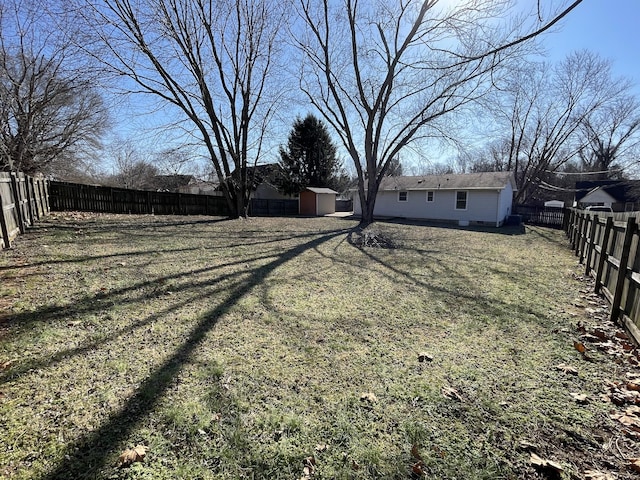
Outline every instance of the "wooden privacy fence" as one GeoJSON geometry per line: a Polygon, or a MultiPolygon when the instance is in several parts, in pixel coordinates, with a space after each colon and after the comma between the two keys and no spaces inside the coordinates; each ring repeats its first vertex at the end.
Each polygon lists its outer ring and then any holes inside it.
{"type": "Polygon", "coordinates": [[[640,230],[637,216],[638,212],[608,214],[600,212],[588,212],[571,208],[566,228],[567,234],[576,255],[585,266],[585,274],[595,277],[595,292],[603,294],[611,305],[611,320],[622,323],[633,337],[636,342],[640,342],[640,250],[639,246],[640,230]]]}
{"type": "Polygon", "coordinates": [[[0,247],[9,249],[13,240],[19,233],[25,233],[27,227],[32,226],[38,220],[49,212],[48,187],[48,181],[44,179],[36,179],[19,172],[0,172],[0,247]]]}
{"type": "MultiPolygon", "coordinates": [[[[225,198],[217,195],[184,194],[180,193],[133,190],[129,189],[50,181],[50,202],[52,211],[88,211],[104,213],[145,214],[170,215],[198,215],[229,216],[229,211],[225,198]]],[[[298,215],[298,200],[260,199],[252,199],[249,208],[249,214],[257,216],[298,215]]]]}
{"type": "Polygon", "coordinates": [[[561,228],[565,227],[566,220],[568,217],[569,209],[563,208],[554,208],[537,206],[519,205],[515,205],[512,214],[521,216],[523,222],[529,224],[540,225],[561,228]]]}
{"type": "Polygon", "coordinates": [[[204,215],[225,216],[229,213],[225,199],[219,196],[188,194],[169,192],[141,191],[119,188],[50,181],[50,197],[51,211],[87,211],[105,213],[145,214],[172,215],[204,215]]]}

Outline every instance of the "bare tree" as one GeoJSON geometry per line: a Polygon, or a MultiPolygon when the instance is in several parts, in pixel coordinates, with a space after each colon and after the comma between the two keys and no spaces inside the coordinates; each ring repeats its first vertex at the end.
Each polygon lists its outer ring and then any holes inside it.
{"type": "MultiPolygon", "coordinates": [[[[618,100],[627,87],[612,79],[609,62],[588,51],[580,51],[569,55],[555,67],[545,63],[531,64],[530,68],[516,69],[513,75],[500,85],[491,100],[498,120],[508,134],[493,145],[500,147],[493,151],[491,164],[498,170],[514,171],[518,183],[517,202],[523,203],[532,196],[538,187],[553,188],[548,183],[553,174],[561,169],[584,149],[584,141],[580,136],[580,128],[591,119],[600,118],[605,111],[618,100]]],[[[476,169],[483,169],[484,165],[476,164],[476,169]]]]}
{"type": "Polygon", "coordinates": [[[101,97],[92,86],[92,80],[71,62],[69,44],[54,35],[41,14],[28,1],[14,0],[0,4],[0,121],[0,170],[19,170],[29,174],[41,173],[61,176],[62,172],[72,172],[87,152],[98,145],[100,137],[107,125],[107,113],[101,97]]]}
{"type": "Polygon", "coordinates": [[[112,73],[129,81],[130,92],[149,94],[177,110],[186,129],[197,138],[211,159],[233,217],[246,216],[250,191],[246,168],[256,163],[261,155],[266,127],[273,115],[277,98],[271,83],[276,77],[272,72],[283,20],[283,4],[274,0],[105,0],[97,1],[77,0],[84,4],[83,12],[88,26],[94,26],[100,40],[90,46],[102,45],[104,49],[91,51],[94,56],[104,62],[112,73]]]}
{"type": "Polygon", "coordinates": [[[158,187],[156,179],[159,173],[158,168],[149,161],[149,159],[132,140],[119,140],[112,142],[109,149],[109,153],[112,163],[112,173],[104,178],[104,183],[110,186],[139,190],[154,190],[158,187]]]}
{"type": "Polygon", "coordinates": [[[618,87],[624,89],[620,96],[583,119],[581,123],[580,133],[583,145],[578,153],[580,158],[582,170],[597,173],[593,179],[599,178],[608,178],[612,175],[618,175],[621,170],[637,163],[638,146],[640,146],[640,103],[636,97],[627,93],[631,86],[629,82],[617,81],[618,87]],[[609,171],[615,166],[616,172],[609,171]]]}
{"type": "Polygon", "coordinates": [[[469,1],[454,7],[441,6],[436,0],[415,0],[362,2],[358,0],[346,0],[342,2],[300,0],[300,14],[306,26],[306,34],[297,37],[297,44],[307,60],[300,74],[300,84],[309,99],[336,131],[354,163],[358,177],[359,197],[362,213],[361,226],[372,223],[376,197],[380,183],[390,163],[406,146],[427,136],[447,137],[451,133],[439,122],[442,118],[483,96],[491,86],[491,79],[525,41],[548,28],[580,2],[576,2],[541,27],[522,35],[518,22],[510,28],[494,20],[504,14],[505,2],[486,0],[469,1]]]}

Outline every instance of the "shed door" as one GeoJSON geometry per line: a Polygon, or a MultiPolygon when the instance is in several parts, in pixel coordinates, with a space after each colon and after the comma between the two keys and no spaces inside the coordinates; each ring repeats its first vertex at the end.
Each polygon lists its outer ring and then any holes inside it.
{"type": "Polygon", "coordinates": [[[300,212],[298,212],[302,215],[316,215],[316,204],[315,193],[309,191],[305,191],[300,193],[299,202],[300,200],[300,212]]]}

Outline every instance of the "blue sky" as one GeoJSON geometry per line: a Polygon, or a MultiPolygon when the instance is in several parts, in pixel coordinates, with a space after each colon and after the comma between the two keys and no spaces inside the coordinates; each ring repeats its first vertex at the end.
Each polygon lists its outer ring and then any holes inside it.
{"type": "Polygon", "coordinates": [[[640,0],[585,0],[566,17],[561,30],[547,35],[544,41],[550,55],[550,60],[554,62],[562,59],[568,53],[575,50],[586,49],[597,53],[602,57],[613,61],[613,75],[621,75],[631,78],[636,84],[636,91],[640,96],[640,0]]]}
{"type": "MultiPolygon", "coordinates": [[[[626,76],[636,83],[635,93],[640,97],[640,0],[585,0],[574,9],[553,32],[544,35],[542,41],[548,52],[548,61],[555,63],[559,62],[569,53],[576,50],[585,49],[598,53],[602,57],[612,61],[613,76],[626,76]]],[[[131,108],[127,115],[127,127],[120,129],[120,132],[132,131],[138,133],[136,140],[142,143],[144,138],[151,148],[167,141],[166,132],[158,132],[155,128],[159,117],[152,115],[133,115],[131,108]]],[[[519,0],[518,6],[535,7],[537,0],[519,0]]],[[[145,104],[145,100],[138,98],[130,104],[145,104]]],[[[269,162],[276,159],[275,152],[267,155],[269,162]]],[[[282,144],[286,139],[286,133],[283,133],[282,144]]],[[[459,0],[447,0],[455,3],[459,0]]],[[[161,114],[160,119],[165,120],[161,114]]]]}

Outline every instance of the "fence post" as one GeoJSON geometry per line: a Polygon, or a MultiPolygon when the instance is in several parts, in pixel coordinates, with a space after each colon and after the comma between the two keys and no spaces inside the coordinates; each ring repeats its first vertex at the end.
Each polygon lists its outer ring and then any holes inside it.
{"type": "Polygon", "coordinates": [[[580,238],[579,250],[578,253],[579,259],[579,263],[582,264],[584,260],[584,252],[587,245],[588,235],[589,229],[593,219],[592,216],[587,215],[583,224],[583,232],[580,238]]]}
{"type": "Polygon", "coordinates": [[[582,232],[582,228],[584,219],[584,214],[579,214],[577,224],[577,228],[574,240],[574,252],[575,256],[578,256],[579,251],[582,232]]]}
{"type": "Polygon", "coordinates": [[[601,250],[596,271],[595,284],[594,292],[599,293],[602,286],[602,277],[605,263],[608,256],[608,247],[609,239],[611,232],[613,228],[613,219],[610,215],[606,217],[605,229],[603,233],[601,246],[601,250]]]}
{"type": "Polygon", "coordinates": [[[629,217],[626,226],[623,248],[621,255],[619,268],[615,286],[615,291],[611,308],[610,320],[616,323],[619,316],[619,312],[626,275],[627,267],[632,239],[635,233],[636,221],[634,217],[629,217]]]}
{"type": "Polygon", "coordinates": [[[11,246],[9,235],[8,227],[6,222],[4,205],[1,194],[0,197],[0,230],[2,234],[2,238],[4,243],[4,249],[9,249],[11,246]]]}
{"type": "Polygon", "coordinates": [[[25,175],[24,178],[25,190],[27,198],[27,211],[29,218],[29,222],[30,226],[35,226],[36,217],[34,213],[33,208],[32,202],[34,201],[34,193],[31,182],[31,177],[25,175]]]}
{"type": "Polygon", "coordinates": [[[18,225],[20,233],[24,234],[26,231],[25,225],[19,192],[16,179],[16,172],[10,172],[11,185],[14,198],[14,207],[15,207],[18,220],[18,225]]]}
{"type": "Polygon", "coordinates": [[[576,248],[575,247],[576,238],[579,220],[579,216],[578,212],[574,212],[573,219],[572,217],[571,233],[570,238],[572,249],[576,248]]]}
{"type": "Polygon", "coordinates": [[[49,189],[50,185],[49,180],[44,179],[42,182],[43,200],[43,210],[45,215],[49,214],[51,210],[49,195],[49,189]]]}
{"type": "Polygon", "coordinates": [[[586,264],[585,271],[585,275],[589,275],[591,270],[591,263],[595,240],[595,234],[599,224],[599,219],[598,215],[594,215],[593,219],[592,217],[591,229],[587,246],[586,264]]]}

